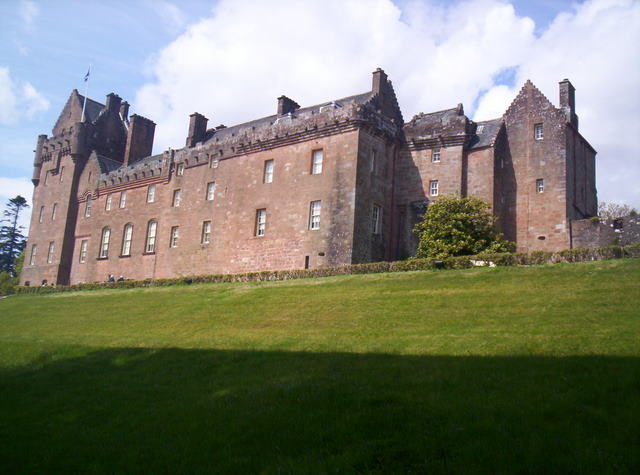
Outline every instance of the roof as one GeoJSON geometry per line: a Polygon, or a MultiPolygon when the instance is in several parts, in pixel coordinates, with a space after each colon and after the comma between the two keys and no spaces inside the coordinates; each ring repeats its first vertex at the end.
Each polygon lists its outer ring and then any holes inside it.
{"type": "Polygon", "coordinates": [[[477,122],[476,135],[471,140],[468,146],[471,149],[475,149],[494,145],[498,133],[503,121],[502,117],[497,119],[494,119],[485,121],[477,122]]]}
{"type": "MultiPolygon", "coordinates": [[[[95,120],[103,109],[104,109],[105,105],[98,102],[88,97],[86,99],[85,115],[85,119],[91,122],[95,120]]],[[[81,104],[83,104],[85,97],[77,92],[77,90],[74,90],[76,93],[81,104]]]]}
{"type": "Polygon", "coordinates": [[[105,156],[96,154],[96,158],[100,168],[101,173],[108,173],[121,167],[122,163],[114,160],[105,156]]]}

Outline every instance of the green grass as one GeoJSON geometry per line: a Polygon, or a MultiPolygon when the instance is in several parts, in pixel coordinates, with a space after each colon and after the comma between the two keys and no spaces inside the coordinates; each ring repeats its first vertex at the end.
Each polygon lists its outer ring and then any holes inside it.
{"type": "Polygon", "coordinates": [[[348,276],[286,282],[206,285],[17,296],[0,300],[0,472],[75,472],[394,473],[508,472],[639,473],[640,469],[640,260],[617,260],[565,265],[348,276]]]}

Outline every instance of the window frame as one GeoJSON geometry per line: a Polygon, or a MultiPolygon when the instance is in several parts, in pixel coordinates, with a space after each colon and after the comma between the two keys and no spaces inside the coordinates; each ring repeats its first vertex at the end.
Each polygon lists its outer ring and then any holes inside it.
{"type": "Polygon", "coordinates": [[[172,207],[176,208],[180,207],[181,201],[181,189],[175,189],[173,190],[172,201],[172,207]]]}
{"type": "Polygon", "coordinates": [[[214,201],[215,199],[216,182],[214,180],[213,182],[209,182],[207,183],[206,196],[206,201],[214,201]]]}
{"type": "Polygon", "coordinates": [[[438,196],[439,194],[439,181],[437,180],[430,180],[429,183],[429,196],[438,196]]]}
{"type": "Polygon", "coordinates": [[[127,257],[131,255],[132,240],[134,227],[132,223],[126,223],[123,229],[123,234],[122,239],[121,252],[120,257],[127,257]]]}
{"type": "Polygon", "coordinates": [[[324,153],[323,149],[316,149],[312,150],[311,163],[311,175],[317,175],[322,174],[323,171],[324,153]],[[319,160],[315,159],[319,156],[319,160]]]}
{"type": "Polygon", "coordinates": [[[106,225],[101,232],[101,236],[98,259],[108,259],[110,239],[111,229],[106,225]]]}
{"type": "Polygon", "coordinates": [[[153,219],[148,221],[147,230],[145,242],[145,254],[154,254],[156,249],[157,230],[158,224],[157,220],[153,219]]]}
{"type": "Polygon", "coordinates": [[[534,124],[534,139],[537,140],[543,140],[544,138],[544,134],[543,123],[537,123],[539,124],[534,124]]]}
{"type": "Polygon", "coordinates": [[[78,259],[80,264],[86,263],[87,253],[88,244],[88,240],[84,239],[85,240],[81,240],[80,244],[79,253],[78,259]]]}
{"type": "Polygon", "coordinates": [[[30,267],[31,266],[35,265],[35,262],[37,254],[37,244],[33,244],[31,250],[29,262],[30,267]]]}
{"type": "Polygon", "coordinates": [[[309,214],[308,229],[312,231],[316,231],[320,229],[321,221],[321,211],[322,205],[321,200],[310,201],[309,210],[309,214]]]}
{"type": "Polygon", "coordinates": [[[202,222],[201,233],[201,239],[200,243],[203,245],[208,244],[210,244],[211,240],[212,228],[212,221],[210,220],[206,220],[202,222]]]}
{"type": "Polygon", "coordinates": [[[372,206],[372,216],[371,214],[372,222],[371,220],[372,226],[372,234],[377,235],[381,234],[382,209],[380,205],[374,203],[372,206]]]}
{"type": "Polygon", "coordinates": [[[38,223],[42,223],[43,222],[43,218],[45,209],[45,207],[43,204],[40,208],[40,210],[38,216],[38,223]]]}
{"type": "Polygon", "coordinates": [[[185,167],[184,163],[178,163],[176,166],[176,176],[183,176],[185,167]]]}
{"type": "Polygon", "coordinates": [[[170,232],[169,248],[176,248],[178,247],[179,233],[179,226],[172,226],[170,232]]]}
{"type": "Polygon", "coordinates": [[[536,193],[539,194],[540,194],[544,193],[544,189],[545,185],[544,182],[544,178],[540,178],[536,179],[536,193]]]}
{"type": "Polygon", "coordinates": [[[53,221],[55,220],[57,215],[58,203],[54,203],[52,207],[51,220],[53,221]]]}
{"type": "Polygon", "coordinates": [[[433,148],[431,152],[431,162],[434,163],[440,163],[441,159],[441,148],[433,148]]]}
{"type": "Polygon", "coordinates": [[[112,195],[110,192],[108,195],[107,193],[105,204],[105,211],[111,211],[112,207],[112,195]]]}
{"type": "Polygon", "coordinates": [[[156,184],[152,184],[148,186],[147,191],[147,195],[146,202],[149,203],[153,203],[155,202],[156,184]]]}
{"type": "Polygon", "coordinates": [[[119,209],[123,209],[126,208],[127,196],[127,192],[126,190],[122,190],[120,194],[119,205],[119,209]]]}
{"type": "Polygon", "coordinates": [[[52,264],[54,260],[55,246],[55,241],[50,241],[49,243],[47,257],[47,264],[52,264]]]}
{"type": "Polygon", "coordinates": [[[264,161],[263,176],[263,182],[264,184],[268,184],[273,182],[275,164],[273,159],[269,159],[264,161]]]}
{"type": "Polygon", "coordinates": [[[84,217],[87,218],[91,217],[92,213],[92,209],[93,205],[91,196],[88,196],[85,203],[85,208],[84,217]]]}
{"type": "Polygon", "coordinates": [[[254,233],[255,237],[263,237],[266,235],[266,231],[267,213],[266,208],[261,208],[256,210],[255,226],[254,233]]]}

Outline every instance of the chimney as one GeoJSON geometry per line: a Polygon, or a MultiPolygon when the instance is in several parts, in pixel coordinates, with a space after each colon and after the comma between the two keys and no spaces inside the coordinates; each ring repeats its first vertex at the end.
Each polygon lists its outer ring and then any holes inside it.
{"type": "Polygon", "coordinates": [[[387,76],[385,72],[381,68],[377,68],[372,74],[372,92],[375,94],[384,94],[386,89],[387,81],[387,76]]]}
{"type": "Polygon", "coordinates": [[[32,183],[37,186],[39,182],[40,178],[40,174],[42,165],[42,159],[41,155],[43,146],[47,139],[47,135],[39,135],[37,140],[37,144],[34,157],[33,170],[32,179],[32,183]]]}
{"type": "Polygon", "coordinates": [[[123,120],[126,121],[128,120],[129,107],[129,103],[125,101],[121,103],[120,108],[120,115],[123,120]]]}
{"type": "Polygon", "coordinates": [[[111,93],[106,96],[106,108],[108,112],[119,112],[120,107],[121,103],[121,99],[119,96],[114,93],[111,93]]]}
{"type": "Polygon", "coordinates": [[[280,116],[291,113],[300,108],[299,104],[293,100],[283,95],[283,96],[278,97],[277,115],[280,116]]]}
{"type": "Polygon", "coordinates": [[[578,130],[578,117],[575,112],[575,89],[568,79],[565,79],[559,82],[559,97],[560,107],[564,112],[568,122],[570,122],[578,130]]]}
{"type": "Polygon", "coordinates": [[[462,103],[458,103],[457,108],[456,106],[456,111],[457,115],[464,115],[464,110],[463,105],[462,103]]]}
{"type": "Polygon", "coordinates": [[[152,121],[144,117],[135,114],[130,117],[130,122],[128,130],[123,166],[127,166],[142,158],[152,155],[153,142],[156,124],[152,121]]]}
{"type": "Polygon", "coordinates": [[[194,147],[197,143],[203,141],[206,132],[208,120],[206,117],[199,113],[196,112],[192,114],[191,113],[190,118],[188,134],[186,141],[186,147],[194,147]]]}

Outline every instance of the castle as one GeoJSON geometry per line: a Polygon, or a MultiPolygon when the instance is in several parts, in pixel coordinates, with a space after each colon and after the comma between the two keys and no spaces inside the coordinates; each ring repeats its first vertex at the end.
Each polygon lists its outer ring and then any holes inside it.
{"type": "Polygon", "coordinates": [[[595,151],[578,131],[574,88],[567,79],[559,83],[559,108],[555,106],[528,80],[501,119],[475,122],[464,115],[463,105],[432,113],[418,114],[405,124],[392,85],[380,68],[373,73],[371,91],[305,108],[286,96],[278,97],[276,114],[239,125],[208,128],[208,119],[196,112],[190,116],[185,147],[152,156],[155,122],[138,115],[129,115],[129,105],[112,92],[104,105],[87,98],[73,90],[49,137],[38,136],[33,169],[33,211],[21,283],[26,285],[61,284],[102,281],[111,275],[136,279],[340,265],[406,258],[414,253],[418,242],[412,230],[431,202],[443,194],[476,195],[491,204],[505,238],[516,242],[520,251],[569,249],[575,240],[573,221],[596,215],[595,151]]]}

